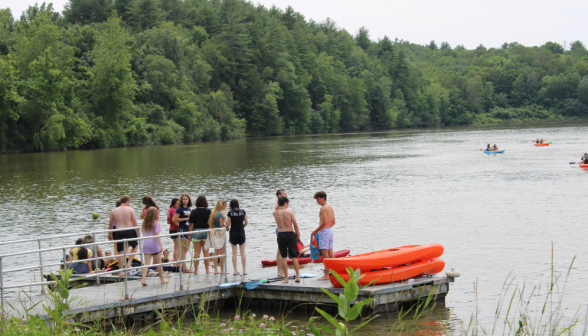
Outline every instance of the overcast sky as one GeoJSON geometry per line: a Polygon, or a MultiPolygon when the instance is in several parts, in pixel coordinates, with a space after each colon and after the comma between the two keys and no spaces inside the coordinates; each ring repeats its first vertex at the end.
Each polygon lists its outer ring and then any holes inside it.
{"type": "MultiPolygon", "coordinates": [[[[439,44],[444,40],[454,46],[461,44],[470,49],[477,47],[480,43],[488,47],[499,47],[505,42],[518,42],[526,46],[541,45],[548,41],[562,43],[578,40],[588,44],[587,20],[588,14],[588,0],[561,0],[557,1],[533,0],[495,0],[491,1],[459,0],[402,0],[255,0],[251,2],[262,4],[267,7],[275,5],[283,9],[290,5],[307,18],[320,22],[329,17],[341,27],[353,34],[362,26],[368,27],[372,39],[376,40],[386,35],[393,39],[397,38],[420,44],[427,44],[433,39],[439,44]]],[[[0,8],[10,8],[17,19],[23,10],[37,1],[31,0],[0,0],[0,8]]],[[[67,0],[53,0],[56,10],[61,11],[67,0]]]]}

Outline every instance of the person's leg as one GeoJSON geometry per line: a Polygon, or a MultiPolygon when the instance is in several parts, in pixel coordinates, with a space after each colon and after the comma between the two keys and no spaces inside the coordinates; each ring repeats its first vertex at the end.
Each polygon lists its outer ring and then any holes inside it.
{"type": "MultiPolygon", "coordinates": [[[[320,253],[323,258],[323,263],[325,259],[329,258],[329,250],[323,249],[319,249],[320,253]]],[[[328,277],[329,272],[325,265],[325,272],[323,277],[316,279],[321,281],[325,280],[329,280],[329,275],[328,277]]]]}
{"type": "MultiPolygon", "coordinates": [[[[143,286],[147,286],[148,285],[146,282],[146,276],[148,272],[148,268],[142,268],[141,270],[142,274],[141,283],[143,286]]],[[[150,264],[151,258],[152,256],[148,254],[144,254],[144,257],[145,265],[150,264]]]]}
{"type": "Polygon", "coordinates": [[[200,254],[202,247],[202,241],[195,241],[194,244],[194,272],[192,273],[197,274],[198,274],[198,271],[199,261],[195,259],[200,258],[200,254]]]}
{"type": "Polygon", "coordinates": [[[292,258],[294,267],[296,273],[296,277],[295,282],[300,282],[300,276],[299,267],[298,258],[292,258]]]}
{"type": "Polygon", "coordinates": [[[283,257],[282,258],[282,267],[285,279],[281,282],[285,283],[289,283],[288,275],[288,271],[287,258],[283,257]]]}
{"type": "Polygon", "coordinates": [[[276,262],[278,270],[277,271],[278,277],[280,277],[284,276],[283,265],[282,257],[281,257],[279,248],[277,249],[276,258],[276,262]]]}
{"type": "MultiPolygon", "coordinates": [[[[178,260],[179,252],[179,238],[175,237],[177,238],[173,240],[174,247],[173,256],[174,261],[178,262],[176,261],[178,260]]],[[[178,265],[177,263],[175,264],[178,265]]]]}
{"type": "MultiPolygon", "coordinates": [[[[128,261],[127,268],[132,268],[132,264],[133,258],[136,256],[128,256],[128,261]]],[[[131,254],[133,254],[137,252],[138,246],[137,244],[136,246],[132,247],[131,252],[131,254]]]]}
{"type": "Polygon", "coordinates": [[[180,245],[181,243],[180,249],[181,247],[180,254],[182,259],[182,263],[181,266],[183,270],[183,272],[187,273],[191,273],[191,272],[186,266],[186,262],[185,262],[189,248],[189,240],[187,239],[180,239],[180,245]]]}
{"type": "MultiPolygon", "coordinates": [[[[212,273],[210,270],[210,261],[209,259],[205,259],[204,262],[206,274],[208,274],[212,273]]],[[[203,256],[207,258],[207,257],[211,256],[209,254],[209,250],[204,248],[205,242],[204,240],[201,245],[203,256]]]]}
{"type": "MultiPolygon", "coordinates": [[[[161,283],[161,284],[165,284],[169,282],[168,281],[164,279],[163,269],[162,266],[157,266],[157,271],[159,275],[161,283]]],[[[154,255],[153,258],[154,264],[160,264],[161,262],[161,254],[156,254],[158,255],[154,255]]]]}
{"type": "Polygon", "coordinates": [[[237,268],[237,250],[238,246],[236,245],[231,245],[232,249],[232,264],[234,268],[234,272],[233,275],[237,275],[239,274],[237,268]]]}
{"type": "MultiPolygon", "coordinates": [[[[220,274],[227,274],[225,268],[225,257],[221,257],[219,261],[220,262],[220,266],[221,270],[220,274]]],[[[219,255],[225,254],[226,252],[225,247],[219,249],[219,255]]]]}
{"type": "MultiPolygon", "coordinates": [[[[218,259],[220,258],[215,258],[213,259],[214,269],[214,274],[219,274],[218,271],[218,259]]],[[[218,253],[217,249],[215,249],[214,254],[215,256],[219,254],[218,253]]]]}
{"type": "Polygon", "coordinates": [[[241,259],[243,270],[243,275],[247,275],[246,266],[246,260],[245,247],[245,243],[239,246],[240,250],[241,259]]]}
{"type": "Polygon", "coordinates": [[[334,254],[334,250],[332,248],[328,250],[329,259],[330,258],[335,258],[334,254]]]}

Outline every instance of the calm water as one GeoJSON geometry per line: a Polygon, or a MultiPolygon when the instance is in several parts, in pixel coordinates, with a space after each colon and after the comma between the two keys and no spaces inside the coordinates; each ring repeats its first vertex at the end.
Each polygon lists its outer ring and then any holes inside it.
{"type": "MultiPolygon", "coordinates": [[[[0,155],[0,224],[3,241],[103,228],[116,199],[125,193],[132,197],[132,206],[140,210],[143,195],[152,195],[162,209],[167,209],[172,198],[186,192],[194,196],[204,193],[211,204],[219,199],[238,198],[251,223],[246,229],[249,272],[261,271],[260,260],[274,257],[276,248],[272,211],[277,187],[286,188],[305,240],[318,224],[318,207],[313,198],[314,191],[325,190],[336,214],[335,249],[350,248],[353,254],[403,245],[437,242],[445,246],[444,261],[463,275],[453,284],[439,318],[455,328],[478,310],[480,320],[488,324],[492,321],[503,285],[509,274],[520,287],[526,285],[526,298],[532,286],[541,286],[542,293],[551,276],[553,243],[553,265],[556,272],[565,274],[576,256],[567,284],[563,303],[571,315],[588,302],[588,292],[583,289],[587,280],[586,208],[588,172],[570,164],[587,151],[588,124],[554,125],[530,125],[454,128],[329,135],[251,138],[234,141],[180,145],[26,154],[0,155]],[[506,154],[487,155],[478,151],[488,143],[497,144],[506,154]],[[548,147],[534,147],[531,140],[539,136],[554,143],[548,147]],[[96,223],[91,220],[92,211],[103,215],[96,223]]],[[[33,274],[11,273],[6,284],[31,278],[33,274]]],[[[12,268],[30,261],[26,258],[4,260],[4,267],[12,268]]],[[[0,253],[37,247],[25,244],[8,248],[0,246],[0,253]]],[[[74,243],[74,238],[47,242],[46,247],[74,243]]],[[[169,249],[172,241],[163,239],[169,249]]],[[[531,309],[543,308],[539,303],[531,309]]]]}

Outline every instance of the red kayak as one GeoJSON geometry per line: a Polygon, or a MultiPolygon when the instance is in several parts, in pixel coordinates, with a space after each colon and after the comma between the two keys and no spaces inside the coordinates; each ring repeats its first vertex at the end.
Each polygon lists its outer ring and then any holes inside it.
{"type": "Polygon", "coordinates": [[[549,143],[545,143],[541,144],[540,143],[537,143],[533,145],[536,146],[549,146],[549,143]]]}
{"type": "MultiPolygon", "coordinates": [[[[350,254],[350,249],[345,249],[347,250],[343,250],[335,252],[334,251],[335,258],[339,258],[344,257],[350,254]]],[[[261,262],[263,266],[277,266],[277,264],[276,260],[262,260],[261,262]]],[[[306,264],[312,262],[312,261],[311,257],[308,257],[304,258],[298,258],[298,263],[301,264],[306,264]]],[[[293,265],[293,263],[292,259],[288,258],[287,263],[288,261],[288,265],[293,265]]],[[[314,260],[314,262],[318,263],[322,262],[322,256],[321,258],[314,260]]]]}

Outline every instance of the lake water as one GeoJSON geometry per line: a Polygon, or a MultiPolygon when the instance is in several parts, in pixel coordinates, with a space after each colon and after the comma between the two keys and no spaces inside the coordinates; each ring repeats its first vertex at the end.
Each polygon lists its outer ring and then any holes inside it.
{"type": "MultiPolygon", "coordinates": [[[[577,309],[586,309],[588,292],[584,290],[588,273],[586,214],[588,172],[569,162],[578,160],[588,149],[588,124],[543,124],[410,130],[365,133],[249,138],[234,141],[158,146],[44,153],[0,155],[0,225],[4,241],[105,228],[109,212],[122,194],[131,195],[133,208],[140,209],[142,196],[151,195],[165,211],[171,199],[185,192],[194,197],[204,193],[212,205],[216,200],[236,198],[247,212],[250,224],[246,229],[249,272],[261,271],[261,259],[274,259],[276,247],[272,210],[279,186],[286,189],[305,241],[318,223],[319,207],[313,198],[315,191],[325,190],[336,215],[335,250],[350,248],[353,254],[411,244],[440,243],[445,246],[444,258],[448,269],[453,267],[462,274],[452,286],[438,319],[452,328],[468,323],[473,313],[484,324],[491,325],[506,280],[525,289],[524,296],[538,299],[529,307],[534,313],[541,310],[545,291],[554,271],[562,276],[556,291],[564,303],[564,315],[573,316],[577,309]],[[488,143],[498,145],[506,153],[489,155],[479,151],[488,143]],[[532,140],[539,137],[554,143],[548,147],[534,147],[532,140]],[[564,292],[561,288],[574,257],[574,261],[564,292]],[[101,213],[102,218],[93,223],[91,212],[101,213]],[[531,288],[542,287],[531,295],[531,288]]],[[[7,284],[29,280],[39,272],[10,273],[5,280],[7,284]]],[[[3,261],[6,269],[38,260],[32,256],[3,261]]],[[[21,249],[36,249],[36,244],[0,247],[0,255],[21,249]]],[[[75,238],[44,242],[44,247],[72,244],[75,238]]],[[[170,239],[164,239],[167,248],[173,247],[170,239]]],[[[53,263],[62,258],[57,252],[53,263]]],[[[110,243],[102,249],[113,249],[110,243]]]]}

